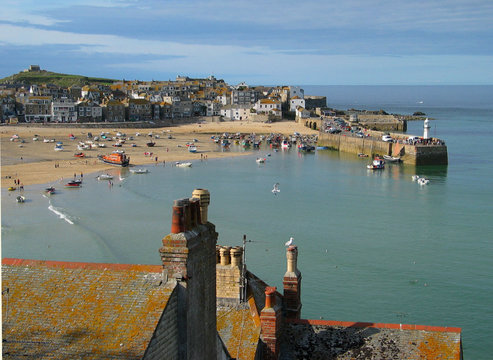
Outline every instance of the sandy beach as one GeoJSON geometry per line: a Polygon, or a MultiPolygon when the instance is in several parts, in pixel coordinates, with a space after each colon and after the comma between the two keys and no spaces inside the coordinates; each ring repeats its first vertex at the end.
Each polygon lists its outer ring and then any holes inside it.
{"type": "Polygon", "coordinates": [[[131,159],[131,165],[155,164],[157,156],[158,163],[191,160],[200,160],[202,155],[210,159],[215,158],[243,155],[247,153],[227,152],[216,152],[217,145],[210,139],[212,135],[220,135],[226,132],[232,133],[261,134],[279,133],[289,135],[298,132],[302,134],[317,134],[317,132],[291,121],[271,123],[255,123],[240,121],[228,122],[192,124],[169,127],[147,129],[115,128],[58,128],[44,127],[4,126],[0,128],[1,154],[1,188],[16,186],[13,179],[18,179],[24,187],[35,184],[43,184],[57,181],[63,178],[73,178],[74,174],[87,174],[104,171],[113,167],[98,160],[97,155],[110,153],[116,149],[112,145],[116,141],[98,141],[106,143],[106,148],[83,150],[85,157],[81,159],[73,155],[81,151],[77,149],[78,142],[88,140],[87,133],[91,132],[94,137],[103,132],[109,132],[109,136],[115,136],[118,131],[135,138],[131,141],[127,140],[121,148],[131,159]],[[54,151],[55,143],[45,143],[43,139],[52,139],[63,142],[64,151],[54,151]],[[196,139],[197,153],[190,153],[185,144],[196,139]],[[150,140],[149,133],[153,133],[153,138],[156,143],[154,147],[147,147],[146,143],[150,140]],[[13,135],[19,136],[19,141],[10,141],[13,135]],[[69,139],[70,134],[75,136],[74,140],[69,139]],[[34,141],[35,134],[39,140],[34,141]],[[132,142],[138,146],[132,147],[132,142]],[[167,138],[171,133],[172,139],[167,138]]]}

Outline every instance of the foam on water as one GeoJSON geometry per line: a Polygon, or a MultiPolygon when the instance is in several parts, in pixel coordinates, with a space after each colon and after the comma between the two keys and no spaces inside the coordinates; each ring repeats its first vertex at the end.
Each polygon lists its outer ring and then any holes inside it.
{"type": "Polygon", "coordinates": [[[74,223],[69,215],[63,212],[64,209],[57,208],[52,205],[50,204],[48,207],[48,209],[54,213],[59,216],[60,219],[62,219],[71,225],[74,225],[74,223]]]}

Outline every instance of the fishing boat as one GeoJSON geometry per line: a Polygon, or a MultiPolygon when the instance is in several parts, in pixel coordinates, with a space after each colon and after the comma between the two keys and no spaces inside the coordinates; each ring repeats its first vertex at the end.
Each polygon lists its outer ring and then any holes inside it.
{"type": "Polygon", "coordinates": [[[400,162],[400,157],[394,157],[387,155],[383,155],[384,160],[388,162],[400,162]]]}
{"type": "Polygon", "coordinates": [[[117,152],[115,151],[108,155],[98,155],[98,159],[104,162],[109,164],[114,165],[125,167],[129,165],[130,158],[126,156],[124,152],[122,151],[117,152]]]}
{"type": "Polygon", "coordinates": [[[57,145],[54,147],[54,151],[62,151],[64,150],[63,146],[59,145],[57,145]]]}
{"type": "Polygon", "coordinates": [[[149,170],[147,169],[142,168],[138,169],[132,169],[129,171],[135,174],[144,174],[149,173],[149,170]]]}
{"type": "Polygon", "coordinates": [[[289,149],[291,147],[291,143],[287,140],[283,140],[281,144],[281,148],[285,150],[289,149]]]}
{"type": "Polygon", "coordinates": [[[298,151],[303,152],[311,152],[315,150],[315,147],[312,145],[311,145],[304,143],[300,143],[298,146],[298,151]]]}
{"type": "Polygon", "coordinates": [[[194,145],[190,145],[188,148],[189,152],[194,153],[198,152],[197,151],[197,147],[194,145]]]}
{"type": "Polygon", "coordinates": [[[20,195],[16,197],[16,201],[19,203],[24,203],[25,201],[25,197],[21,195],[20,195]]]}
{"type": "Polygon", "coordinates": [[[55,193],[55,189],[52,185],[52,187],[49,187],[45,189],[45,193],[49,195],[51,195],[55,193]]]}
{"type": "Polygon", "coordinates": [[[179,167],[191,167],[192,165],[192,163],[190,162],[176,162],[175,165],[179,167]]]}
{"type": "Polygon", "coordinates": [[[113,178],[113,176],[109,174],[102,174],[97,177],[98,180],[112,180],[113,178]]]}
{"type": "Polygon", "coordinates": [[[367,168],[371,170],[377,170],[384,169],[384,165],[385,163],[382,159],[378,158],[375,158],[372,163],[367,165],[367,168]]]}
{"type": "Polygon", "coordinates": [[[77,157],[81,158],[85,157],[85,153],[81,152],[77,153],[75,153],[74,156],[77,157]]]}

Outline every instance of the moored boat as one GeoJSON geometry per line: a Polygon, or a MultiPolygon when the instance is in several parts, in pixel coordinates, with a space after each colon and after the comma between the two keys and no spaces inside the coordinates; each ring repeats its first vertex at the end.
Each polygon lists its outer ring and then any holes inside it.
{"type": "Polygon", "coordinates": [[[8,188],[8,191],[15,191],[16,189],[17,188],[12,186],[8,188]]]}
{"type": "Polygon", "coordinates": [[[20,195],[16,197],[16,201],[19,203],[24,203],[25,201],[25,197],[21,195],[20,195]]]}
{"type": "Polygon", "coordinates": [[[155,144],[155,142],[152,142],[152,141],[145,144],[149,147],[153,147],[155,144]]]}
{"type": "Polygon", "coordinates": [[[378,158],[375,158],[372,163],[367,165],[367,168],[371,170],[377,170],[384,169],[384,165],[385,163],[382,159],[378,158]]]}
{"type": "Polygon", "coordinates": [[[261,163],[265,163],[265,160],[267,159],[263,158],[258,158],[257,157],[256,162],[260,164],[261,163]]]}
{"type": "Polygon", "coordinates": [[[113,176],[109,174],[102,174],[97,177],[98,180],[112,180],[113,178],[113,176]]]}
{"type": "Polygon", "coordinates": [[[190,162],[176,162],[175,165],[179,167],[191,167],[192,165],[192,163],[190,162]]]}
{"type": "Polygon", "coordinates": [[[149,170],[147,169],[142,168],[138,169],[132,169],[129,171],[135,174],[144,174],[149,173],[149,170]]]}
{"type": "Polygon", "coordinates": [[[77,157],[81,158],[85,157],[85,153],[81,152],[77,153],[75,153],[74,156],[77,157]]]}
{"type": "Polygon", "coordinates": [[[78,188],[82,185],[82,181],[80,180],[72,180],[74,181],[70,181],[64,185],[66,186],[64,187],[73,188],[78,188]]]}
{"type": "Polygon", "coordinates": [[[46,187],[45,192],[46,194],[50,195],[55,193],[55,188],[52,186],[47,188],[46,187]]]}
{"type": "Polygon", "coordinates": [[[109,164],[114,165],[125,167],[129,165],[130,158],[126,156],[124,152],[121,151],[117,152],[115,151],[108,155],[98,155],[98,159],[104,162],[109,164]]]}
{"type": "Polygon", "coordinates": [[[188,148],[189,152],[194,153],[198,152],[197,151],[197,147],[194,145],[190,145],[188,148]]]}
{"type": "Polygon", "coordinates": [[[390,162],[400,162],[400,157],[394,157],[387,155],[383,155],[384,160],[390,162]]]}

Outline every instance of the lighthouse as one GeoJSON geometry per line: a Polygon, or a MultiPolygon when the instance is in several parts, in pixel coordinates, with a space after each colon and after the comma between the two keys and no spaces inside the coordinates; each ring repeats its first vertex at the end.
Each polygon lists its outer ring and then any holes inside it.
{"type": "Polygon", "coordinates": [[[430,137],[430,131],[431,127],[429,123],[429,119],[427,117],[426,120],[424,122],[424,129],[423,138],[425,139],[429,139],[430,137]]]}

